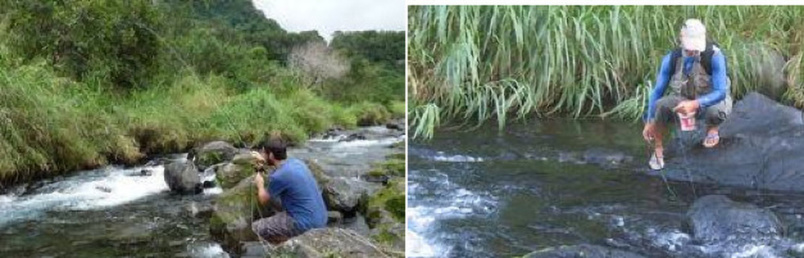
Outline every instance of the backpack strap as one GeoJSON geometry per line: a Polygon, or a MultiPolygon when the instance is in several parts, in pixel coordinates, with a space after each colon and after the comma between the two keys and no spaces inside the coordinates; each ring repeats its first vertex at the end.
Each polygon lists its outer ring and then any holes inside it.
{"type": "Polygon", "coordinates": [[[670,62],[671,67],[670,68],[670,76],[672,76],[674,75],[676,71],[675,71],[677,64],[678,59],[682,56],[682,50],[679,46],[679,48],[675,48],[671,53],[670,62]]]}
{"type": "MultiPolygon", "coordinates": [[[[705,50],[701,54],[701,58],[700,62],[707,74],[712,75],[712,69],[711,64],[713,55],[718,51],[720,51],[719,46],[716,42],[707,41],[705,50]]],[[[670,67],[671,74],[675,74],[675,72],[677,61],[682,55],[682,48],[675,48],[671,54],[671,69],[670,67]]],[[[727,73],[728,75],[728,68],[727,73]]]]}
{"type": "Polygon", "coordinates": [[[701,64],[706,72],[707,74],[711,75],[712,73],[711,62],[712,64],[712,58],[715,52],[714,47],[717,47],[716,43],[708,41],[706,45],[705,52],[704,50],[701,54],[701,64]]]}

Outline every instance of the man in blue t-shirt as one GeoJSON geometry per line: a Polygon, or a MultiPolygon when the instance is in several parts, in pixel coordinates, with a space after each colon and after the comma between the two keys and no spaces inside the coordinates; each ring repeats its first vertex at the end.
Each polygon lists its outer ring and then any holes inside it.
{"type": "Polygon", "coordinates": [[[267,192],[265,180],[260,172],[255,177],[255,181],[258,191],[258,198],[261,204],[267,204],[271,198],[279,198],[284,211],[278,213],[270,217],[261,219],[253,222],[252,228],[256,234],[273,244],[279,244],[310,229],[324,227],[327,222],[327,210],[315,179],[310,171],[302,161],[293,158],[287,159],[286,147],[280,140],[262,141],[257,147],[257,151],[253,154],[261,161],[277,168],[270,176],[267,185],[267,192]]]}

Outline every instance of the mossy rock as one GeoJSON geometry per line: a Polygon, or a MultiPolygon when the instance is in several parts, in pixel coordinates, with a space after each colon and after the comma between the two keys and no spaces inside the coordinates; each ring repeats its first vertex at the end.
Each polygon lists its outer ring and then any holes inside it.
{"type": "Polygon", "coordinates": [[[326,184],[330,182],[330,177],[326,174],[324,169],[318,164],[314,161],[309,159],[304,159],[304,161],[306,165],[313,175],[316,180],[319,187],[319,189],[323,189],[326,184]]]}
{"type": "Polygon", "coordinates": [[[273,215],[278,210],[272,205],[260,205],[257,198],[256,187],[252,176],[243,180],[232,188],[224,191],[215,201],[214,210],[210,219],[210,232],[213,238],[223,246],[227,251],[238,252],[240,242],[258,240],[257,235],[251,230],[251,223],[255,220],[273,215]]]}
{"type": "Polygon", "coordinates": [[[222,165],[215,170],[217,183],[224,189],[228,189],[236,185],[244,179],[254,175],[256,171],[255,163],[256,159],[249,154],[243,153],[235,155],[231,162],[222,165]]]}
{"type": "Polygon", "coordinates": [[[400,222],[395,222],[393,223],[387,223],[381,224],[372,230],[371,237],[374,241],[387,248],[389,251],[397,253],[404,253],[405,243],[405,225],[400,222]]]}
{"type": "Polygon", "coordinates": [[[371,237],[377,242],[395,252],[404,252],[405,232],[404,222],[405,218],[405,209],[404,178],[395,178],[389,181],[386,187],[371,197],[366,205],[365,212],[366,221],[371,229],[371,237]]]}
{"type": "Polygon", "coordinates": [[[390,180],[387,186],[370,197],[365,209],[365,215],[368,225],[372,228],[374,228],[383,221],[387,221],[389,215],[394,220],[398,222],[404,222],[405,216],[405,191],[404,178],[395,178],[390,180]]]}
{"type": "Polygon", "coordinates": [[[212,165],[230,161],[238,153],[238,149],[226,142],[222,141],[213,141],[196,150],[192,150],[193,155],[195,165],[202,171],[212,165]]]}
{"type": "Polygon", "coordinates": [[[351,230],[339,228],[319,228],[308,231],[281,244],[269,251],[268,257],[354,257],[359,258],[390,257],[368,239],[351,230]]]}
{"type": "Polygon", "coordinates": [[[387,160],[377,163],[373,165],[371,170],[364,175],[375,178],[386,176],[404,177],[405,173],[406,166],[405,164],[404,153],[399,154],[394,154],[387,156],[387,160]]]}

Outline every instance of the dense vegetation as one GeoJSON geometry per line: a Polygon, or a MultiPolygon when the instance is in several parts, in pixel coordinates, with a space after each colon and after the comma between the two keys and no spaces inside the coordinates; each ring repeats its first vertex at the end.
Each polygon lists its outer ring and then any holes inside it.
{"type": "Polygon", "coordinates": [[[432,137],[433,129],[443,121],[475,122],[480,123],[495,117],[502,128],[508,118],[543,117],[553,115],[581,118],[595,116],[637,120],[643,112],[661,57],[677,45],[677,32],[686,18],[701,18],[708,27],[708,35],[725,49],[732,81],[732,93],[738,98],[747,92],[771,85],[774,80],[784,81],[779,89],[782,101],[800,108],[804,107],[804,51],[804,8],[787,6],[692,6],[688,7],[670,6],[552,6],[548,7],[510,6],[416,6],[409,9],[409,84],[411,124],[415,137],[432,137]],[[778,69],[773,69],[774,59],[781,59],[778,69]]]}
{"type": "Polygon", "coordinates": [[[381,123],[393,116],[404,116],[404,72],[402,63],[404,32],[339,32],[329,47],[315,31],[296,33],[285,32],[275,21],[266,18],[247,0],[208,0],[204,1],[150,0],[121,1],[101,0],[30,1],[17,0],[0,3],[0,156],[0,183],[8,184],[111,163],[133,164],[149,154],[183,151],[201,142],[217,139],[248,145],[271,133],[278,133],[295,142],[303,141],[312,134],[336,125],[351,127],[361,124],[381,123]],[[334,60],[344,67],[336,75],[307,80],[316,69],[333,67],[317,65],[319,60],[334,60]],[[312,45],[324,46],[321,51],[308,53],[298,51],[312,45]],[[304,57],[300,66],[290,62],[293,55],[304,57]]]}

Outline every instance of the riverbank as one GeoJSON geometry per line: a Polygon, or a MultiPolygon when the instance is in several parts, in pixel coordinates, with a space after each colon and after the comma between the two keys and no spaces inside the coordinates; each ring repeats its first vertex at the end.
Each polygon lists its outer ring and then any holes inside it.
{"type": "Polygon", "coordinates": [[[355,128],[358,124],[365,125],[384,124],[394,118],[404,117],[404,102],[395,102],[385,105],[367,102],[350,104],[328,101],[307,90],[301,89],[278,94],[267,88],[255,88],[241,93],[231,91],[227,86],[227,80],[218,76],[201,76],[188,72],[175,82],[132,93],[126,96],[118,96],[103,92],[93,92],[90,86],[59,77],[44,65],[27,65],[14,68],[0,65],[0,99],[4,104],[0,116],[4,121],[1,126],[3,135],[0,140],[0,183],[5,186],[61,175],[71,171],[96,168],[108,164],[134,165],[145,161],[147,156],[186,151],[198,144],[214,140],[222,140],[248,147],[268,134],[278,133],[291,142],[300,143],[317,133],[321,133],[332,127],[355,128]]]}
{"type": "Polygon", "coordinates": [[[170,1],[134,1],[123,3],[86,0],[73,3],[46,1],[11,1],[0,9],[0,192],[11,185],[67,174],[72,171],[97,168],[110,164],[134,165],[146,162],[148,156],[187,151],[196,145],[214,140],[224,140],[239,146],[249,146],[269,134],[277,134],[291,142],[300,143],[333,127],[351,128],[383,124],[391,119],[405,117],[404,86],[404,68],[399,61],[404,57],[404,32],[343,32],[333,37],[330,47],[316,31],[295,33],[286,31],[246,0],[194,2],[170,1]],[[324,77],[289,61],[294,54],[299,55],[312,46],[321,51],[305,58],[335,60],[339,73],[324,77]]]}

